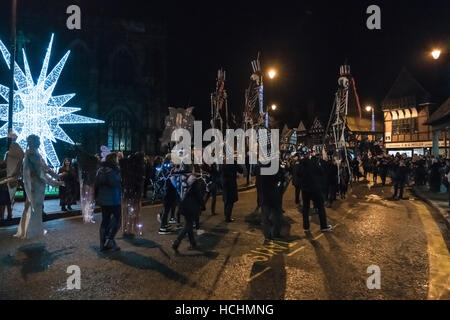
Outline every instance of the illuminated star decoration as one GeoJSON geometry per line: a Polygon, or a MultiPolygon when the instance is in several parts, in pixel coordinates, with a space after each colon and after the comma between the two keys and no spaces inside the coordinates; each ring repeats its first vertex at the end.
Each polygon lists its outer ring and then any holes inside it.
{"type": "MultiPolygon", "coordinates": [[[[23,49],[24,73],[15,61],[14,74],[14,81],[17,88],[14,92],[13,117],[12,129],[18,135],[17,142],[24,150],[26,147],[26,138],[32,134],[39,136],[41,140],[41,145],[39,150],[43,158],[47,160],[54,167],[58,167],[60,164],[58,157],[53,146],[57,139],[71,144],[75,144],[72,140],[63,130],[59,125],[63,124],[104,123],[104,121],[74,114],[82,108],[68,107],[62,107],[76,94],[69,94],[54,96],[52,94],[64,66],[71,51],[67,52],[50,73],[47,73],[48,69],[53,40],[53,34],[52,34],[39,77],[35,83],[32,76],[25,52],[23,49]]],[[[0,120],[7,122],[0,129],[0,138],[8,137],[8,104],[0,104],[0,120]]],[[[10,67],[10,53],[0,39],[0,50],[9,69],[10,67]]],[[[9,103],[9,88],[0,84],[0,95],[9,103]]]]}

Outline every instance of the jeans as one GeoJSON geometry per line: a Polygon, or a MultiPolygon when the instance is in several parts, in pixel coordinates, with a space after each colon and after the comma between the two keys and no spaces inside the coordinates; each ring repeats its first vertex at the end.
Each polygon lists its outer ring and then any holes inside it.
{"type": "Polygon", "coordinates": [[[380,174],[380,176],[382,181],[382,185],[385,186],[386,182],[386,178],[387,174],[385,173],[384,173],[380,174]]]}
{"type": "Polygon", "coordinates": [[[214,187],[207,193],[204,203],[205,201],[205,205],[211,196],[211,214],[214,215],[216,210],[216,205],[217,191],[215,187],[214,187]]]}
{"type": "Polygon", "coordinates": [[[176,243],[179,244],[185,236],[187,233],[191,246],[195,246],[196,245],[196,241],[195,241],[193,224],[195,219],[189,216],[185,216],[185,224],[183,228],[180,232],[177,238],[176,243]]]}
{"type": "Polygon", "coordinates": [[[312,200],[315,208],[318,210],[321,230],[328,227],[326,214],[324,206],[324,201],[321,192],[316,192],[302,191],[303,207],[303,228],[308,231],[310,226],[309,217],[310,201],[312,200]]]}
{"type": "Polygon", "coordinates": [[[295,187],[295,204],[300,204],[300,194],[301,190],[300,187],[296,186],[295,187]]]}
{"type": "Polygon", "coordinates": [[[263,232],[266,239],[280,238],[282,215],[280,208],[273,208],[268,206],[262,205],[262,216],[263,232]]]}
{"type": "Polygon", "coordinates": [[[101,206],[102,212],[102,222],[100,226],[100,247],[103,248],[106,240],[114,240],[115,236],[120,228],[121,220],[121,205],[115,206],[101,206]]]}
{"type": "Polygon", "coordinates": [[[394,185],[394,197],[404,198],[403,197],[404,183],[402,182],[396,182],[394,185]]]}
{"type": "Polygon", "coordinates": [[[164,204],[163,212],[161,216],[161,228],[167,227],[168,223],[169,213],[172,212],[174,213],[176,208],[176,203],[170,203],[167,201],[165,201],[164,204]]]}
{"type": "Polygon", "coordinates": [[[234,203],[232,202],[226,202],[224,205],[224,210],[225,220],[230,220],[231,218],[233,207],[234,203]]]}

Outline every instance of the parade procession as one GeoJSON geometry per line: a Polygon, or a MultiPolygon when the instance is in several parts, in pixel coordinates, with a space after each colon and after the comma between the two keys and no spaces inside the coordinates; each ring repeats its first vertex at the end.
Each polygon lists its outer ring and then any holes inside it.
{"type": "MultiPolygon", "coordinates": [[[[404,20],[425,10],[443,27],[419,26],[392,31],[396,5],[339,5],[325,1],[333,10],[302,2],[275,8],[270,4],[253,7],[249,4],[225,5],[210,15],[212,8],[185,3],[170,11],[165,4],[128,4],[116,0],[107,5],[86,1],[53,1],[9,0],[2,4],[0,102],[0,244],[0,300],[87,300],[301,300],[450,300],[450,142],[450,83],[448,79],[449,26],[438,3],[450,12],[448,4],[438,0],[415,5],[406,10],[404,20]],[[36,21],[47,15],[56,17],[51,21],[36,21]],[[387,22],[377,19],[381,11],[387,22]],[[428,45],[433,51],[420,52],[428,45]]],[[[211,316],[216,310],[179,304],[171,315],[211,316]]],[[[242,314],[272,315],[271,305],[242,306],[242,314]]],[[[239,305],[215,307],[229,316],[239,314],[239,305]]]]}

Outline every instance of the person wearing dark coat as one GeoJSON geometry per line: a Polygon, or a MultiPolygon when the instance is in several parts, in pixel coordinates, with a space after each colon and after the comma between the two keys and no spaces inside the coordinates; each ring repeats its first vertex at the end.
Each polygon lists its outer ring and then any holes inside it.
{"type": "Polygon", "coordinates": [[[400,160],[396,166],[395,171],[394,188],[394,192],[393,199],[403,199],[404,184],[405,185],[406,184],[408,176],[408,168],[407,168],[404,160],[400,160]]]}
{"type": "Polygon", "coordinates": [[[150,157],[149,156],[145,156],[145,174],[143,192],[143,198],[147,198],[147,194],[149,185],[150,185],[150,181],[152,178],[153,171],[154,171],[152,162],[150,157]]]}
{"type": "Polygon", "coordinates": [[[209,174],[210,182],[209,186],[208,187],[208,191],[205,198],[205,205],[211,196],[211,215],[215,215],[216,213],[216,205],[217,189],[218,191],[220,181],[219,172],[217,168],[217,165],[218,164],[214,163],[210,165],[203,165],[203,169],[209,174]]]}
{"type": "Polygon", "coordinates": [[[58,174],[59,178],[64,182],[64,186],[59,187],[60,206],[62,211],[72,210],[71,205],[76,203],[77,193],[77,176],[76,172],[71,163],[71,159],[67,158],[64,161],[63,166],[59,169],[58,174]]]}
{"type": "Polygon", "coordinates": [[[426,182],[425,176],[426,178],[425,160],[419,160],[417,164],[417,166],[415,170],[415,185],[420,186],[426,185],[425,184],[425,180],[426,182]]]}
{"type": "Polygon", "coordinates": [[[382,182],[382,186],[385,186],[386,182],[386,179],[388,172],[389,167],[388,160],[385,155],[385,157],[382,158],[379,163],[379,174],[382,182]]]}
{"type": "Polygon", "coordinates": [[[96,204],[101,206],[102,214],[102,222],[100,226],[100,250],[103,251],[108,250],[115,251],[120,250],[114,239],[120,227],[121,219],[121,178],[117,155],[116,153],[111,153],[106,156],[106,161],[102,163],[97,172],[95,184],[96,204]]]}
{"type": "Polygon", "coordinates": [[[362,176],[359,169],[359,162],[357,158],[355,157],[351,162],[352,175],[355,182],[360,180],[358,179],[362,176]]]}
{"type": "Polygon", "coordinates": [[[257,198],[257,203],[256,208],[254,211],[254,213],[259,213],[260,210],[262,206],[262,190],[260,174],[260,165],[258,164],[252,166],[252,173],[255,177],[255,183],[257,198]]]}
{"type": "Polygon", "coordinates": [[[333,160],[331,161],[327,161],[326,163],[327,175],[327,201],[329,206],[331,207],[332,203],[336,200],[336,195],[338,188],[338,167],[335,161],[333,160]]]}
{"type": "MultiPolygon", "coordinates": [[[[163,211],[161,215],[161,223],[160,228],[158,232],[159,234],[164,235],[171,234],[172,231],[170,227],[168,222],[169,218],[169,213],[174,214],[179,198],[177,191],[170,179],[167,179],[164,184],[163,197],[163,211]]],[[[170,162],[166,161],[165,166],[170,162]]],[[[166,170],[171,170],[169,169],[163,169],[166,170]]],[[[180,223],[180,221],[177,222],[180,223]]]]}
{"type": "Polygon", "coordinates": [[[297,159],[294,164],[292,170],[292,184],[294,185],[295,191],[295,203],[296,205],[300,205],[300,191],[301,193],[300,184],[300,161],[297,159]]]}
{"type": "Polygon", "coordinates": [[[377,157],[373,157],[372,160],[372,164],[373,182],[375,184],[377,184],[377,181],[379,173],[379,169],[380,163],[377,157]]]}
{"type": "Polygon", "coordinates": [[[190,245],[189,249],[193,251],[197,247],[194,235],[194,222],[198,220],[199,215],[204,208],[204,187],[200,179],[196,179],[194,175],[190,175],[187,181],[188,188],[183,199],[180,202],[179,207],[179,211],[185,218],[185,224],[183,228],[180,232],[176,240],[173,242],[172,247],[175,252],[178,252],[178,248],[183,238],[187,235],[189,239],[190,245]]]}
{"type": "Polygon", "coordinates": [[[326,212],[324,206],[323,192],[324,188],[323,184],[324,178],[324,173],[317,159],[311,159],[306,157],[300,161],[300,176],[303,204],[303,227],[305,232],[309,232],[310,226],[309,217],[310,201],[313,201],[315,207],[318,211],[321,231],[326,232],[331,231],[332,227],[327,222],[326,212]]]}
{"type": "Polygon", "coordinates": [[[273,175],[260,175],[261,184],[262,208],[262,219],[263,231],[265,239],[265,243],[267,242],[281,237],[282,211],[282,193],[283,193],[281,172],[279,170],[278,173],[273,175]]]}
{"type": "Polygon", "coordinates": [[[438,193],[440,190],[441,181],[440,166],[437,160],[435,159],[434,158],[430,169],[430,182],[429,180],[430,187],[430,191],[438,193]]]}
{"type": "Polygon", "coordinates": [[[238,201],[238,195],[237,180],[236,182],[237,176],[237,172],[242,173],[242,168],[236,164],[225,164],[221,166],[221,177],[223,190],[223,194],[224,210],[225,222],[232,222],[235,220],[231,218],[234,203],[238,201]]]}

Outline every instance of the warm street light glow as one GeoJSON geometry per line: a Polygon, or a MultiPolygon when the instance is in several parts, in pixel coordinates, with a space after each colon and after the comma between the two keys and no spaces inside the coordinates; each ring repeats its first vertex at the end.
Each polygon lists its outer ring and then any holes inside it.
{"type": "Polygon", "coordinates": [[[434,49],[431,53],[431,54],[434,60],[435,58],[435,60],[439,59],[441,52],[442,51],[438,49],[434,49]]]}
{"type": "Polygon", "coordinates": [[[268,75],[270,79],[274,79],[276,75],[276,71],[272,69],[273,70],[269,70],[268,75]]]}
{"type": "Polygon", "coordinates": [[[366,106],[365,108],[367,112],[368,112],[372,111],[373,107],[371,106],[366,106]]]}
{"type": "Polygon", "coordinates": [[[271,108],[274,112],[277,108],[277,105],[273,104],[271,107],[271,108]]]}

